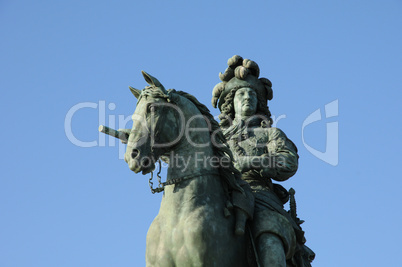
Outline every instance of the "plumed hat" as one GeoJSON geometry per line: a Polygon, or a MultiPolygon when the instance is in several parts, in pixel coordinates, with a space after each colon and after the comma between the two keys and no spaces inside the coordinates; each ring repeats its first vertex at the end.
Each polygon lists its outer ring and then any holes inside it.
{"type": "Polygon", "coordinates": [[[222,104],[225,102],[225,98],[229,92],[233,89],[238,89],[246,87],[254,89],[259,97],[262,97],[265,101],[273,99],[272,83],[268,79],[264,78],[258,78],[260,70],[256,62],[246,59],[243,60],[243,58],[237,55],[235,55],[228,60],[228,67],[222,75],[222,73],[218,74],[222,82],[216,85],[213,90],[212,95],[212,105],[216,108],[218,103],[218,106],[221,111],[222,104]]]}

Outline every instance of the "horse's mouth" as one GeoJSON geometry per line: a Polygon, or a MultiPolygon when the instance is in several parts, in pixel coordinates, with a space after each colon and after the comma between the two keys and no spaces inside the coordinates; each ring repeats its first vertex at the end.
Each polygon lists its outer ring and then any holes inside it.
{"type": "Polygon", "coordinates": [[[155,170],[155,163],[152,163],[150,166],[142,167],[142,174],[144,175],[149,173],[155,170]]]}
{"type": "Polygon", "coordinates": [[[153,171],[155,168],[156,159],[154,155],[150,155],[150,156],[145,157],[141,159],[141,166],[142,174],[144,175],[153,171]]]}
{"type": "Polygon", "coordinates": [[[145,157],[141,159],[136,158],[132,158],[129,163],[129,168],[136,173],[142,172],[143,175],[149,173],[155,169],[155,162],[156,162],[153,157],[145,157]]]}

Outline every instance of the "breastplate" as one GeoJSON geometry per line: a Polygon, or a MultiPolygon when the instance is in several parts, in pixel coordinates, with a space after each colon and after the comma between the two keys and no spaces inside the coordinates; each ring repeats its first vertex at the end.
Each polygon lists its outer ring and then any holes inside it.
{"type": "Polygon", "coordinates": [[[267,153],[268,136],[265,128],[249,128],[248,130],[244,130],[240,133],[235,135],[229,142],[230,147],[231,147],[233,152],[239,151],[243,152],[242,154],[246,156],[260,156],[267,153]]]}

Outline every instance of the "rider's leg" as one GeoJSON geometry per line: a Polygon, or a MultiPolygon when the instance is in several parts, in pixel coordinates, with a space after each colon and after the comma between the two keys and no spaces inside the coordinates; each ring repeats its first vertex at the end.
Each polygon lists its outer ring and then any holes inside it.
{"type": "Polygon", "coordinates": [[[277,235],[269,233],[263,233],[258,237],[256,241],[257,245],[257,249],[260,265],[266,267],[286,267],[286,258],[283,244],[281,240],[277,235]]]}

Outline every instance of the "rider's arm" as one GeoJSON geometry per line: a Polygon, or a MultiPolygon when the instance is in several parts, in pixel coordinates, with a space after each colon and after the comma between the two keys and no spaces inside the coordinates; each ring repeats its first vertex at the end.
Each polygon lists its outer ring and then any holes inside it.
{"type": "Polygon", "coordinates": [[[278,181],[285,181],[296,173],[298,166],[298,160],[297,149],[293,142],[287,138],[285,134],[279,128],[269,128],[267,133],[268,135],[268,140],[267,147],[268,153],[260,156],[245,156],[237,158],[236,166],[242,173],[253,169],[259,171],[262,177],[268,177],[278,181]]]}

